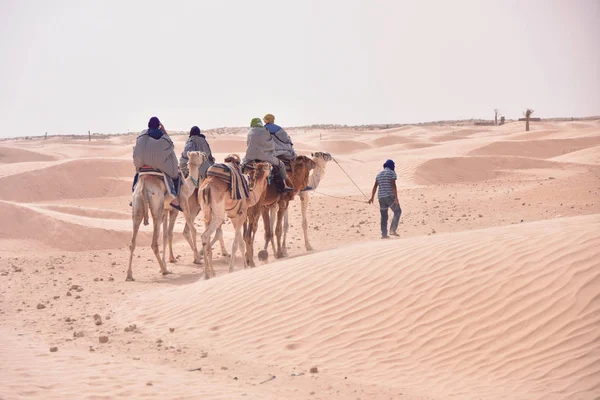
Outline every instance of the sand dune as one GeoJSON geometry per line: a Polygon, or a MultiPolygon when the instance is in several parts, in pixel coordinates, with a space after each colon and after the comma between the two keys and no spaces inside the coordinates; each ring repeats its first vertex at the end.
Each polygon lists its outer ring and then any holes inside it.
{"type": "Polygon", "coordinates": [[[56,211],[63,213],[71,214],[81,216],[93,218],[108,219],[131,219],[131,213],[109,211],[100,209],[94,209],[88,208],[67,206],[57,205],[47,205],[42,207],[49,210],[56,211]]]}
{"type": "Polygon", "coordinates": [[[525,141],[495,142],[471,152],[470,155],[505,155],[540,158],[550,158],[587,148],[600,145],[600,136],[594,136],[592,137],[587,137],[567,139],[558,139],[536,140],[525,141]]]}
{"type": "MultiPolygon", "coordinates": [[[[407,400],[476,399],[600,399],[600,250],[600,121],[535,122],[527,133],[522,122],[484,128],[462,124],[418,125],[387,129],[289,129],[299,155],[328,150],[334,157],[316,191],[309,193],[308,234],[315,252],[305,251],[299,201],[293,201],[289,208],[288,257],[245,270],[239,257],[233,273],[228,273],[229,259],[214,248],[216,279],[203,280],[203,266],[193,264],[191,252],[182,235],[184,219],[176,222],[174,248],[176,262],[166,266],[173,273],[163,276],[149,246],[151,226],[143,226],[133,260],[134,282],[125,282],[131,231],[131,151],[136,134],[91,139],[10,140],[0,143],[0,260],[0,382],[0,399],[192,398],[223,399],[403,399],[407,400]],[[378,204],[366,205],[375,177],[388,157],[395,160],[402,216],[397,239],[380,240],[378,204]]],[[[229,153],[244,153],[246,133],[238,129],[209,136],[209,142],[219,162],[229,153]]],[[[187,134],[174,134],[175,152],[181,154],[187,134]]],[[[226,247],[230,252],[233,233],[229,222],[224,225],[226,247]]],[[[264,245],[262,225],[256,235],[255,252],[264,245]]],[[[202,232],[200,217],[195,226],[202,232]]]]}
{"type": "Polygon", "coordinates": [[[509,392],[512,399],[593,398],[600,381],[600,343],[596,332],[600,319],[600,297],[597,291],[600,279],[596,255],[600,245],[599,216],[552,221],[393,242],[365,243],[267,266],[256,271],[233,274],[213,281],[141,296],[121,307],[119,313],[125,320],[138,321],[154,336],[172,326],[185,333],[179,339],[190,346],[223,348],[242,357],[285,366],[307,368],[316,363],[325,372],[335,376],[349,374],[363,382],[384,382],[391,386],[412,388],[431,396],[474,398],[498,398],[509,392]]]}
{"type": "Polygon", "coordinates": [[[415,173],[414,180],[419,184],[440,184],[473,182],[496,179],[501,176],[512,173],[516,170],[546,168],[554,168],[559,169],[563,167],[549,161],[539,160],[523,157],[455,157],[451,158],[434,159],[427,161],[418,167],[415,173]]]}
{"type": "MultiPolygon", "coordinates": [[[[38,241],[47,246],[62,250],[75,251],[117,248],[126,247],[132,235],[126,231],[118,232],[96,228],[92,228],[57,220],[24,207],[4,202],[0,202],[0,239],[24,239],[38,241]]],[[[148,235],[142,234],[142,243],[149,244],[148,235]]]]}
{"type": "Polygon", "coordinates": [[[94,159],[81,159],[38,170],[23,173],[0,178],[0,199],[4,200],[28,202],[49,200],[122,195],[131,192],[131,180],[135,171],[130,161],[120,160],[94,159]],[[129,182],[119,178],[128,177],[129,182]]]}
{"type": "Polygon", "coordinates": [[[48,155],[36,152],[18,148],[0,147],[0,163],[10,164],[11,163],[36,162],[37,161],[52,161],[56,159],[55,157],[48,155]]]}

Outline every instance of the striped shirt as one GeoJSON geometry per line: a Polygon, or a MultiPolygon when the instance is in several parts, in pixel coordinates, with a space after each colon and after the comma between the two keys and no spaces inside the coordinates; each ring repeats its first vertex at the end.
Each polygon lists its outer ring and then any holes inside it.
{"type": "Polygon", "coordinates": [[[378,198],[383,198],[392,196],[396,196],[393,190],[393,181],[398,178],[396,174],[393,170],[386,168],[384,170],[378,173],[376,177],[377,182],[379,187],[378,192],[378,198]]]}

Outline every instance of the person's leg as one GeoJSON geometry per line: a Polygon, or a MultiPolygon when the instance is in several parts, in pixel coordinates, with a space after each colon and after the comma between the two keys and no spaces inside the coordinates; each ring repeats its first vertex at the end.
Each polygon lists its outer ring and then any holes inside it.
{"type": "Polygon", "coordinates": [[[179,203],[178,195],[179,193],[179,176],[175,178],[167,177],[168,187],[169,185],[168,190],[170,194],[173,199],[170,203],[171,206],[176,209],[180,211],[183,211],[179,203]]]}
{"type": "Polygon", "coordinates": [[[390,199],[386,197],[387,198],[380,198],[379,201],[380,205],[381,223],[381,228],[382,238],[387,238],[388,236],[387,226],[388,220],[388,209],[390,206],[390,199]]]}
{"type": "Polygon", "coordinates": [[[287,180],[287,176],[286,167],[284,163],[280,160],[277,159],[278,163],[279,173],[284,185],[283,191],[286,192],[292,191],[295,189],[290,185],[288,185],[287,180]]]}
{"type": "Polygon", "coordinates": [[[402,211],[400,205],[398,204],[393,203],[391,207],[391,208],[393,212],[393,216],[390,229],[390,234],[396,236],[398,235],[397,231],[400,218],[402,211]]]}
{"type": "Polygon", "coordinates": [[[136,172],[135,176],[134,177],[132,188],[132,192],[136,191],[135,190],[135,188],[139,178],[139,173],[136,172]]]}
{"type": "Polygon", "coordinates": [[[382,238],[384,238],[388,237],[387,232],[388,213],[388,209],[384,209],[380,209],[381,219],[381,228],[382,238]]]}

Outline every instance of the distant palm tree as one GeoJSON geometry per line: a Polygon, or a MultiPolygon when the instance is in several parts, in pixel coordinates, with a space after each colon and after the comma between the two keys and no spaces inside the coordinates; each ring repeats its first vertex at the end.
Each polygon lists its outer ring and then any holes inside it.
{"type": "Polygon", "coordinates": [[[531,115],[534,113],[534,110],[529,108],[522,114],[525,116],[526,122],[526,131],[529,131],[529,124],[531,115]]]}
{"type": "Polygon", "coordinates": [[[498,117],[499,111],[498,109],[494,109],[495,117],[495,126],[499,125],[498,124],[498,117]]]}

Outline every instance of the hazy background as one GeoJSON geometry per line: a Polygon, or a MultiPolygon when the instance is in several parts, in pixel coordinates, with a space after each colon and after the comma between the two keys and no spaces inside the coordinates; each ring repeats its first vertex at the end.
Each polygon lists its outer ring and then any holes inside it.
{"type": "Polygon", "coordinates": [[[355,124],[417,122],[446,119],[493,118],[494,107],[509,118],[518,118],[526,107],[534,108],[538,117],[600,115],[600,0],[566,1],[302,1],[58,1],[0,0],[0,106],[1,136],[98,132],[107,133],[142,130],[151,115],[157,115],[169,130],[186,130],[195,124],[203,128],[247,125],[252,117],[273,113],[282,126],[324,123],[355,124]]]}

